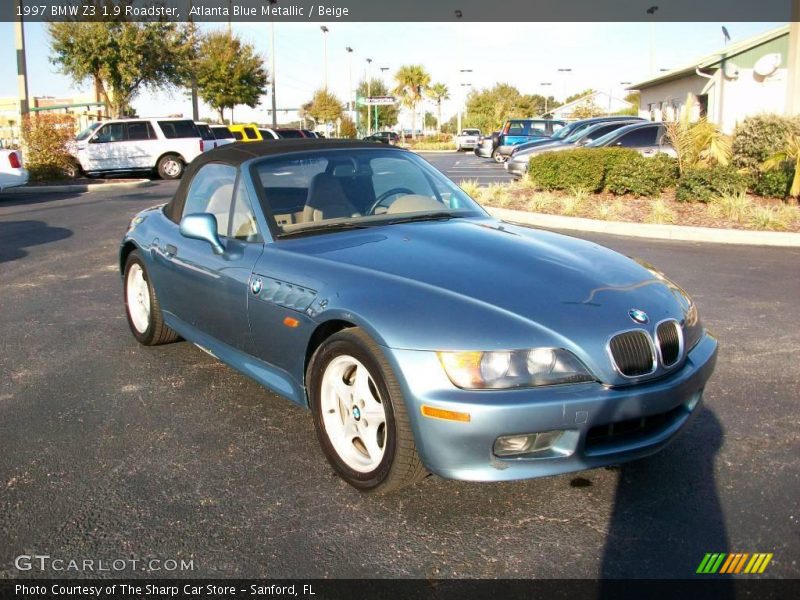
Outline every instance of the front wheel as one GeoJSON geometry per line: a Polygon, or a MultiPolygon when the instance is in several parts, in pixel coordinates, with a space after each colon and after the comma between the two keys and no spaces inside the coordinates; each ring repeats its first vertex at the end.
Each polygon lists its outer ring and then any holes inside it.
{"type": "Polygon", "coordinates": [[[163,344],[176,341],[180,337],[165,324],[158,299],[149,277],[146,267],[138,251],[132,251],[126,261],[124,276],[124,295],[127,320],[134,337],[141,343],[148,346],[163,344]]]}
{"type": "Polygon", "coordinates": [[[417,453],[401,389],[390,366],[376,343],[358,328],[350,328],[333,335],[320,346],[314,354],[307,370],[309,398],[314,418],[315,428],[324,454],[337,473],[351,485],[364,492],[388,492],[411,484],[424,478],[427,473],[417,453]]]}
{"type": "Polygon", "coordinates": [[[167,155],[158,160],[157,171],[161,179],[170,180],[180,179],[183,173],[184,167],[183,161],[177,155],[167,155]]]}
{"type": "Polygon", "coordinates": [[[502,155],[499,151],[499,149],[494,149],[491,156],[496,163],[501,164],[505,162],[506,158],[506,157],[502,155]]]}

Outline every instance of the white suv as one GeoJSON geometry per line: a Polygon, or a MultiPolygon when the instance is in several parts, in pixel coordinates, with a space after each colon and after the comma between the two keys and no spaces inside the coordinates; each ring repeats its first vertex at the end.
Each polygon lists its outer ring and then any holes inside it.
{"type": "Polygon", "coordinates": [[[204,151],[205,145],[201,135],[193,121],[186,119],[154,119],[130,119],[112,120],[93,124],[78,135],[70,148],[70,152],[75,158],[81,171],[89,175],[134,171],[150,171],[155,170],[162,179],[179,179],[183,173],[185,166],[204,151]]]}

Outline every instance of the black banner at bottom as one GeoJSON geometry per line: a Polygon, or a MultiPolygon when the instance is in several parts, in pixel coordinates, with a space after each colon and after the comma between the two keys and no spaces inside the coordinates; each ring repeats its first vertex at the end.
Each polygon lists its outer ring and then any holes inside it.
{"type": "Polygon", "coordinates": [[[358,599],[393,600],[465,600],[509,600],[608,599],[665,600],[699,598],[706,600],[737,600],[741,599],[786,600],[800,598],[800,580],[738,579],[721,577],[717,579],[675,580],[449,580],[417,580],[413,579],[373,580],[318,579],[314,580],[212,580],[206,579],[140,580],[82,579],[60,580],[0,580],[0,600],[17,599],[50,598],[77,600],[95,598],[148,599],[173,598],[181,600],[244,598],[262,598],[316,600],[353,600],[358,599]]]}

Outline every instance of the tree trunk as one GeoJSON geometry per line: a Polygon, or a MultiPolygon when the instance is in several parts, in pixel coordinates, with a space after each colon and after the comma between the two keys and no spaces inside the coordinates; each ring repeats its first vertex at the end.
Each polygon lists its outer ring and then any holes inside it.
{"type": "Polygon", "coordinates": [[[412,132],[412,140],[416,140],[416,126],[415,128],[416,120],[416,103],[415,103],[411,105],[412,121],[411,134],[412,132]]]}
{"type": "Polygon", "coordinates": [[[440,136],[442,132],[441,121],[441,98],[437,103],[437,131],[440,136]]]}
{"type": "Polygon", "coordinates": [[[225,124],[224,113],[224,109],[225,108],[221,107],[219,109],[218,107],[219,119],[220,123],[224,125],[225,124]]]}

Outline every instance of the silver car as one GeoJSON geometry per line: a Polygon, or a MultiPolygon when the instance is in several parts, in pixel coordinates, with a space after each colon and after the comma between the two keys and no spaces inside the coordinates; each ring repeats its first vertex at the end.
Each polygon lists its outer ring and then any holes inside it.
{"type": "Polygon", "coordinates": [[[627,125],[638,122],[634,120],[627,121],[617,120],[610,122],[602,122],[590,123],[576,130],[570,135],[565,138],[527,148],[515,149],[510,158],[504,165],[507,171],[520,179],[526,173],[528,164],[531,157],[537,154],[554,151],[561,151],[584,146],[605,135],[613,132],[627,125]]]}
{"type": "Polygon", "coordinates": [[[463,149],[475,149],[479,143],[481,137],[481,133],[479,129],[463,129],[459,135],[455,137],[456,150],[460,151],[463,149]]]}

